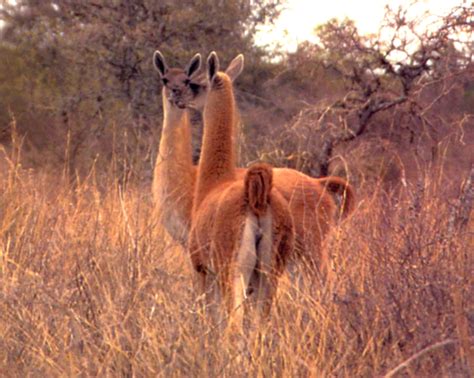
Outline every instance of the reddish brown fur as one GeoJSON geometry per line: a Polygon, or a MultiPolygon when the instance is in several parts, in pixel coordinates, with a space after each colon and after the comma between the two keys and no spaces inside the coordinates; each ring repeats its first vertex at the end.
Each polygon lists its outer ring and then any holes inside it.
{"type": "Polygon", "coordinates": [[[272,167],[267,164],[262,163],[258,164],[255,164],[247,170],[244,180],[245,184],[245,199],[251,211],[258,216],[262,216],[266,213],[269,201],[270,192],[272,188],[273,174],[272,167]]]}
{"type": "Polygon", "coordinates": [[[233,139],[233,130],[235,110],[234,98],[231,81],[229,77],[223,73],[218,73],[214,81],[211,85],[211,89],[208,94],[206,106],[204,112],[204,125],[205,125],[202,151],[197,176],[197,182],[193,204],[193,208],[197,209],[200,205],[204,197],[219,183],[228,180],[234,180],[236,175],[235,168],[235,153],[233,139]],[[213,125],[212,129],[209,125],[213,125]]]}
{"type": "MultiPolygon", "coordinates": [[[[204,127],[203,150],[198,170],[197,183],[193,205],[192,224],[189,245],[190,254],[193,265],[200,277],[202,293],[206,291],[206,283],[210,271],[215,273],[228,314],[234,313],[241,314],[241,300],[249,282],[245,282],[243,289],[239,286],[239,275],[250,277],[258,265],[252,260],[251,266],[241,271],[237,263],[242,258],[241,253],[249,254],[249,258],[256,254],[255,259],[259,259],[257,242],[260,223],[269,225],[269,229],[264,231],[261,237],[271,241],[270,271],[265,272],[273,279],[261,278],[269,282],[265,302],[271,303],[275,290],[276,278],[280,276],[286,261],[293,249],[294,232],[292,219],[287,202],[271,185],[272,174],[270,166],[261,164],[250,168],[243,180],[237,177],[235,168],[233,135],[234,131],[234,100],[231,80],[225,73],[219,72],[213,77],[204,113],[204,127]],[[254,224],[249,216],[252,212],[257,216],[254,224]]],[[[237,323],[241,325],[242,320],[241,315],[237,323]]]]}
{"type": "MultiPolygon", "coordinates": [[[[335,219],[337,208],[332,193],[345,193],[345,199],[341,204],[341,214],[344,218],[353,210],[355,201],[352,187],[343,179],[336,177],[329,177],[318,179],[314,179],[300,172],[286,168],[273,168],[273,185],[289,203],[291,212],[295,222],[297,255],[307,261],[315,268],[325,264],[326,258],[325,252],[321,250],[321,242],[335,219]]],[[[174,239],[185,246],[189,233],[195,182],[196,182],[197,168],[191,164],[192,149],[191,149],[189,121],[187,115],[177,121],[176,131],[167,136],[161,137],[160,150],[170,151],[169,159],[163,164],[163,159],[157,159],[153,186],[154,198],[161,187],[165,186],[169,188],[167,199],[161,202],[159,207],[167,220],[176,219],[176,223],[183,225],[182,229],[174,232],[172,227],[167,227],[174,239]],[[176,182],[178,178],[182,178],[183,182],[176,182]]],[[[170,82],[180,84],[184,70],[180,69],[170,69],[170,82]]],[[[248,169],[238,168],[234,170],[235,178],[243,179],[248,169]]],[[[192,93],[185,94],[186,87],[182,87],[184,98],[192,98],[192,93]]],[[[234,105],[232,117],[236,124],[237,112],[234,105]]],[[[165,105],[168,92],[164,87],[163,94],[163,100],[165,105]]],[[[176,111],[181,109],[171,108],[176,111]]],[[[190,102],[195,102],[194,98],[190,102]]]]}
{"type": "MultiPolygon", "coordinates": [[[[242,230],[242,223],[249,210],[245,197],[245,188],[243,180],[236,180],[223,183],[210,192],[202,202],[201,210],[193,218],[193,226],[191,230],[191,243],[190,248],[193,265],[197,271],[215,273],[225,271],[225,267],[234,259],[235,248],[242,230]],[[212,255],[214,248],[216,253],[212,255]]],[[[292,224],[292,217],[284,198],[277,190],[272,190],[269,195],[268,202],[271,206],[275,229],[274,234],[279,235],[281,231],[288,232],[291,234],[279,237],[285,240],[285,244],[290,246],[293,233],[291,232],[292,224]]],[[[283,265],[291,254],[282,247],[278,254],[279,265],[283,265]]]]}
{"type": "Polygon", "coordinates": [[[319,183],[331,192],[339,195],[342,197],[341,204],[341,214],[343,218],[347,217],[355,208],[355,195],[354,191],[352,187],[345,179],[338,177],[333,176],[329,176],[323,178],[317,179],[319,183]]]}

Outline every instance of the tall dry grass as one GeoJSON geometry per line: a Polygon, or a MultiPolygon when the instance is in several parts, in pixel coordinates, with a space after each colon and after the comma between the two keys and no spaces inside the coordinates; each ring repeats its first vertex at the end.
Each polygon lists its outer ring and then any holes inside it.
{"type": "Polygon", "coordinates": [[[428,176],[417,185],[389,196],[374,190],[359,194],[359,203],[353,216],[338,226],[326,241],[333,258],[333,281],[325,284],[312,280],[297,265],[282,280],[270,323],[258,335],[250,325],[244,338],[244,352],[231,341],[220,336],[212,324],[203,319],[194,301],[191,285],[191,271],[185,254],[171,243],[160,231],[152,211],[149,189],[113,175],[99,179],[93,168],[88,176],[72,185],[64,172],[34,172],[21,169],[18,149],[7,156],[0,189],[0,375],[9,377],[38,376],[325,376],[369,377],[394,374],[401,376],[472,376],[474,372],[473,346],[474,308],[472,218],[467,206],[472,199],[472,185],[455,201],[444,200],[433,179],[428,176]]]}

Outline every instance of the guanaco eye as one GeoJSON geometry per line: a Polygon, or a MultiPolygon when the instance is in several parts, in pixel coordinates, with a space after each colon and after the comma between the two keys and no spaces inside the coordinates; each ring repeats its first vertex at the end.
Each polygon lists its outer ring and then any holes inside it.
{"type": "Polygon", "coordinates": [[[184,82],[185,85],[189,85],[190,84],[190,80],[189,79],[185,79],[184,82]]]}
{"type": "Polygon", "coordinates": [[[200,85],[199,84],[191,83],[189,84],[191,85],[189,85],[192,92],[195,94],[199,93],[200,89],[200,85]]]}
{"type": "Polygon", "coordinates": [[[166,78],[162,78],[162,83],[165,85],[170,81],[166,78]]]}

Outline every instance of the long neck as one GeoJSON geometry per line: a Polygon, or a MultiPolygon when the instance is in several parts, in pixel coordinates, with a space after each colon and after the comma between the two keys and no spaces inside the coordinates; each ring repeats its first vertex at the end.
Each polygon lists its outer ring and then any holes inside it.
{"type": "Polygon", "coordinates": [[[162,131],[159,149],[159,153],[157,161],[157,165],[160,164],[170,165],[174,167],[183,167],[180,169],[189,169],[192,165],[192,157],[191,134],[189,116],[187,111],[173,107],[171,111],[165,110],[163,121],[162,131]]]}
{"type": "Polygon", "coordinates": [[[233,178],[235,174],[234,124],[235,111],[235,107],[232,83],[229,77],[222,73],[218,73],[213,83],[209,93],[204,111],[204,132],[201,156],[199,166],[195,202],[195,206],[199,204],[212,187],[222,182],[233,178]]]}
{"type": "Polygon", "coordinates": [[[170,105],[165,97],[163,92],[163,103],[164,115],[162,131],[158,154],[154,170],[153,187],[153,195],[155,203],[163,212],[172,211],[185,221],[190,217],[195,178],[195,169],[192,162],[192,156],[191,133],[188,111],[170,105]]]}

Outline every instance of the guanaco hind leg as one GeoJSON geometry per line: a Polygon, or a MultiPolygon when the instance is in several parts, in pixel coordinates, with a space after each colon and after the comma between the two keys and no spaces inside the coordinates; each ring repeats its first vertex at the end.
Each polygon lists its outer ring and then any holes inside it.
{"type": "Polygon", "coordinates": [[[248,214],[245,221],[236,257],[233,275],[233,286],[232,301],[230,302],[231,308],[228,309],[231,317],[231,326],[238,329],[243,329],[244,309],[244,302],[246,298],[249,285],[257,265],[257,252],[256,248],[257,238],[259,232],[258,219],[252,214],[248,214]]]}

